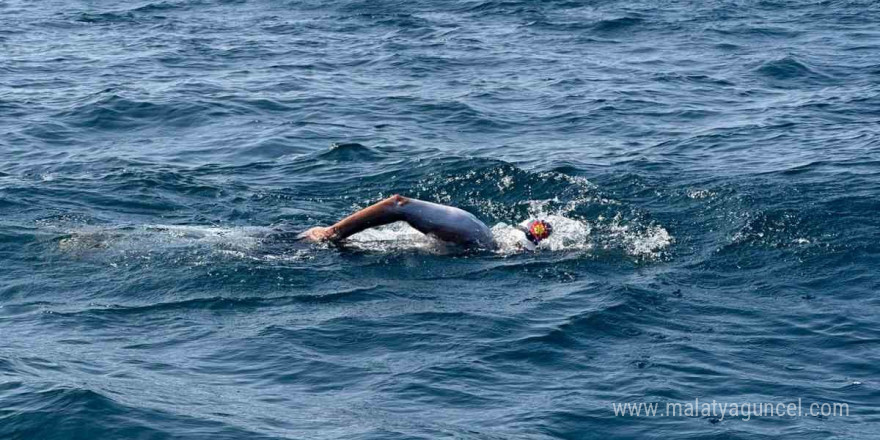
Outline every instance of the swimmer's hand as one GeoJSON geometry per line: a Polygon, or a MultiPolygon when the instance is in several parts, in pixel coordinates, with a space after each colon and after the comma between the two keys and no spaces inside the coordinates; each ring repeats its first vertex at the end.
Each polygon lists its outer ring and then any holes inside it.
{"type": "Polygon", "coordinates": [[[300,234],[301,239],[314,242],[332,241],[337,242],[366,229],[404,220],[403,216],[397,208],[403,206],[409,202],[407,198],[399,195],[395,195],[348,216],[330,227],[314,227],[300,234]]]}
{"type": "Polygon", "coordinates": [[[317,243],[332,240],[335,234],[333,227],[313,227],[304,232],[300,234],[300,238],[309,241],[317,243]]]}

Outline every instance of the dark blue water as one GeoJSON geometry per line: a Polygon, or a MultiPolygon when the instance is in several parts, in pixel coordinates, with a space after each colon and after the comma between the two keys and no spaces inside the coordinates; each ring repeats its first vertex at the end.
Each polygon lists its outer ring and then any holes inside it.
{"type": "Polygon", "coordinates": [[[291,439],[876,438],[880,433],[880,279],[880,6],[874,1],[229,1],[9,1],[0,1],[0,421],[2,439],[291,439]],[[395,193],[456,205],[497,227],[538,216],[554,217],[559,229],[552,242],[535,253],[448,253],[398,225],[364,234],[342,248],[294,244],[287,233],[322,224],[395,193]],[[730,402],[835,402],[849,405],[849,417],[615,417],[615,402],[686,402],[694,400],[730,402]]]}

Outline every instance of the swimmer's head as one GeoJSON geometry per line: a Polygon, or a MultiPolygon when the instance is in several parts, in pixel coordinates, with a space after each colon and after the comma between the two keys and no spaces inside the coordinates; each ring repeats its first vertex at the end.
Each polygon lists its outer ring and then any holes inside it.
{"type": "Polygon", "coordinates": [[[543,240],[547,238],[552,234],[553,228],[547,221],[538,219],[528,222],[523,229],[524,234],[525,233],[528,240],[537,245],[543,240]]]}

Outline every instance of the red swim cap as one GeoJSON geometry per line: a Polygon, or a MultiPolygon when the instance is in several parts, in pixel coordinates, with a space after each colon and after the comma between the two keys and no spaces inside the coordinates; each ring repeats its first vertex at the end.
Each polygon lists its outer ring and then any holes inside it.
{"type": "Polygon", "coordinates": [[[536,244],[542,240],[548,238],[552,232],[552,226],[547,222],[543,220],[535,220],[528,224],[528,230],[531,240],[536,244]]]}

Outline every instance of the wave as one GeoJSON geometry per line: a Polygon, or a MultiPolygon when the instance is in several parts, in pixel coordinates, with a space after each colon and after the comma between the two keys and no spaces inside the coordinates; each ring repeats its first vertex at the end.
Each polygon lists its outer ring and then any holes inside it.
{"type": "Polygon", "coordinates": [[[329,149],[317,155],[320,159],[339,161],[354,162],[373,161],[378,158],[379,153],[370,148],[358,143],[333,143],[329,149]]]}
{"type": "Polygon", "coordinates": [[[126,23],[135,21],[135,18],[133,14],[129,12],[123,12],[117,13],[113,12],[95,13],[90,13],[84,12],[78,14],[75,20],[79,22],[94,24],[105,24],[126,23]]]}
{"type": "Polygon", "coordinates": [[[762,76],[773,80],[782,81],[802,81],[807,80],[817,82],[823,82],[828,81],[832,78],[816,70],[793,56],[787,56],[779,59],[768,61],[756,68],[755,72],[762,76]]]}
{"type": "Polygon", "coordinates": [[[151,2],[141,6],[135,7],[129,11],[144,13],[175,10],[178,9],[183,9],[194,2],[176,2],[162,1],[160,2],[151,2]]]}
{"type": "Polygon", "coordinates": [[[180,128],[191,126],[203,122],[210,107],[199,103],[188,102],[158,102],[130,99],[107,90],[88,99],[86,103],[78,105],[55,115],[55,119],[63,121],[73,126],[89,129],[114,130],[161,126],[166,127],[170,126],[180,128]]]}
{"type": "Polygon", "coordinates": [[[637,17],[626,16],[617,18],[600,20],[592,26],[593,30],[599,33],[615,33],[625,31],[630,31],[634,28],[641,26],[645,23],[644,19],[637,17]]]}
{"type": "Polygon", "coordinates": [[[371,301],[381,297],[378,286],[372,286],[331,292],[297,295],[263,296],[247,296],[243,297],[225,296],[216,296],[204,298],[194,298],[175,301],[152,303],[145,305],[110,305],[100,308],[98,304],[92,304],[92,308],[71,312],[56,312],[55,315],[60,319],[70,318],[74,320],[87,319],[86,315],[102,316],[147,315],[166,312],[173,313],[189,310],[226,310],[233,309],[239,312],[250,309],[281,307],[304,304],[324,304],[349,303],[371,301]]]}
{"type": "Polygon", "coordinates": [[[96,438],[167,438],[171,433],[194,432],[220,439],[247,438],[268,438],[206,417],[196,418],[189,412],[174,413],[174,405],[158,403],[152,398],[135,404],[119,401],[102,392],[83,387],[59,386],[36,388],[32,385],[20,387],[17,392],[4,398],[4,406],[15,410],[3,415],[3,423],[0,427],[0,433],[4,438],[19,439],[39,438],[44,439],[61,439],[81,437],[85,431],[96,438]],[[150,409],[149,404],[169,408],[165,410],[150,409]]]}
{"type": "Polygon", "coordinates": [[[164,1],[160,2],[149,2],[145,4],[125,9],[97,12],[80,12],[74,16],[74,21],[92,24],[105,24],[136,23],[145,18],[158,19],[166,18],[163,16],[154,14],[164,13],[188,8],[194,2],[177,2],[164,1]]]}

